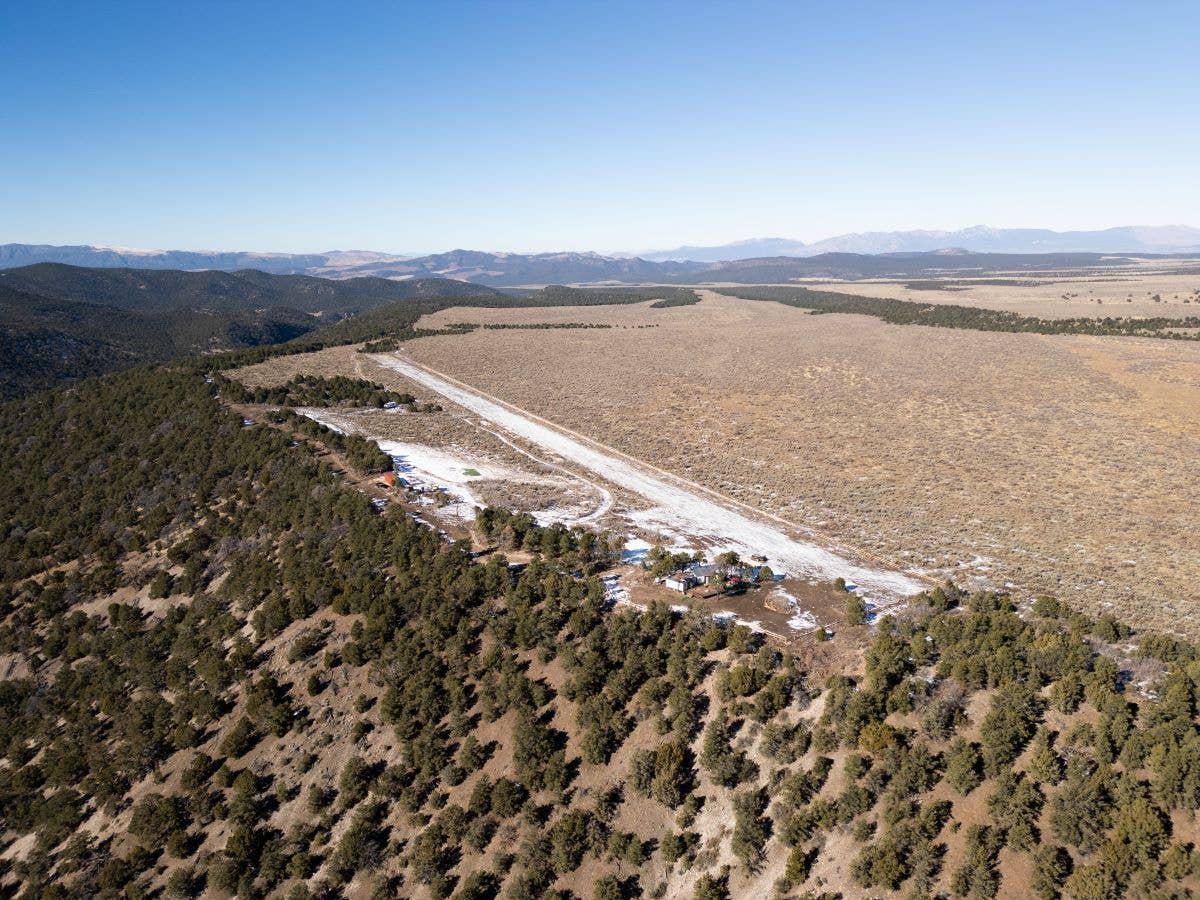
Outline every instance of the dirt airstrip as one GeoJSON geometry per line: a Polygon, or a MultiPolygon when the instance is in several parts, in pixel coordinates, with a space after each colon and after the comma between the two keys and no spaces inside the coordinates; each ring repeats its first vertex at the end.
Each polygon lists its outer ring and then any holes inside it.
{"type": "MultiPolygon", "coordinates": [[[[421,322],[432,327],[457,322],[600,322],[614,328],[489,330],[406,342],[400,355],[601,443],[910,571],[972,584],[1052,593],[1097,612],[1111,610],[1136,623],[1200,635],[1200,470],[1200,348],[1198,344],[1148,339],[1047,336],[892,326],[868,317],[810,314],[774,303],[745,301],[707,294],[697,306],[656,309],[643,305],[583,308],[446,310],[421,322]]],[[[357,374],[433,399],[402,376],[347,347],[282,359],[238,373],[250,382],[278,382],[299,371],[357,374]]],[[[405,420],[404,430],[442,428],[436,415],[405,420]]]]}
{"type": "Polygon", "coordinates": [[[1200,513],[1195,500],[1200,480],[1200,345],[1150,339],[1059,337],[896,326],[859,316],[813,315],[772,303],[740,301],[708,294],[699,306],[655,310],[642,306],[557,310],[446,310],[422,323],[596,321],[619,327],[593,330],[492,330],[413,341],[402,350],[412,359],[607,444],[802,525],[818,529],[905,567],[1034,592],[1051,592],[1098,612],[1111,608],[1138,622],[1200,634],[1200,513]]]}

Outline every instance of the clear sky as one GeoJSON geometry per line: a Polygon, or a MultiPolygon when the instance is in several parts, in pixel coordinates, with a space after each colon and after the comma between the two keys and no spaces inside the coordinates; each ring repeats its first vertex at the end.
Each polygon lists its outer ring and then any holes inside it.
{"type": "Polygon", "coordinates": [[[522,251],[560,249],[635,250],[772,235],[811,240],[848,231],[1026,225],[1059,228],[1200,222],[1200,3],[758,3],[427,4],[30,3],[0,2],[0,242],[93,243],[132,247],[306,251],[358,248],[410,253],[466,248],[522,251]]]}

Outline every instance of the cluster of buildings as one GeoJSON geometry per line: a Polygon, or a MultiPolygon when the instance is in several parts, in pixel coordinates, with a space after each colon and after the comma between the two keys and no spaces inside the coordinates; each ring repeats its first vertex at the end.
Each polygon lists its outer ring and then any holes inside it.
{"type": "Polygon", "coordinates": [[[748,566],[742,565],[722,566],[710,563],[694,562],[657,580],[661,584],[680,593],[711,583],[721,575],[725,577],[725,587],[735,589],[739,586],[756,583],[759,579],[763,568],[758,565],[748,566]]]}

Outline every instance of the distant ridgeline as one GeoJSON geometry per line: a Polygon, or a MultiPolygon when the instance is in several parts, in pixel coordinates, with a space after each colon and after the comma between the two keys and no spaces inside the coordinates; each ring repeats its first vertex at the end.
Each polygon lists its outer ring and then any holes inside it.
{"type": "Polygon", "coordinates": [[[1181,340],[1200,340],[1200,334],[1183,332],[1179,329],[1200,328],[1200,316],[1177,318],[1100,317],[1044,318],[1025,316],[1015,312],[970,306],[869,297],[790,286],[762,286],[758,287],[718,289],[718,293],[745,299],[772,301],[822,314],[827,313],[843,313],[873,316],[892,324],[906,325],[910,324],[989,331],[1112,336],[1137,336],[1181,340]]]}
{"type": "Polygon", "coordinates": [[[163,270],[86,269],[56,264],[42,264],[0,272],[0,398],[11,398],[67,380],[179,357],[247,347],[280,344],[312,334],[328,332],[365,311],[387,304],[444,302],[463,297],[487,299],[498,293],[489,288],[441,279],[425,279],[401,282],[370,278],[335,281],[304,276],[269,275],[261,272],[187,272],[163,270]]]}
{"type": "Polygon", "coordinates": [[[68,380],[181,357],[249,348],[286,347],[235,358],[252,361],[282,352],[301,352],[398,333],[404,337],[418,336],[413,324],[423,315],[454,305],[497,306],[579,306],[664,300],[662,306],[696,301],[689,289],[571,288],[553,286],[539,290],[503,292],[487,286],[442,278],[420,278],[401,281],[370,277],[335,280],[299,275],[274,275],[252,270],[233,272],[86,268],[46,263],[0,271],[0,399],[9,399],[68,380]]]}
{"type": "MultiPolygon", "coordinates": [[[[515,571],[501,554],[482,560],[396,509],[383,514],[320,457],[327,441],[363,473],[388,465],[378,451],[321,429],[283,411],[278,424],[247,425],[222,396],[231,384],[174,364],[116,373],[0,406],[0,693],[0,846],[0,894],[39,897],[343,896],[542,897],[554,891],[607,899],[669,893],[711,899],[836,890],[850,896],[899,891],[901,896],[1185,897],[1200,871],[1193,826],[1200,803],[1200,651],[1187,640],[1133,631],[1108,614],[1093,619],[1046,597],[1021,614],[1007,596],[938,587],[872,628],[833,620],[833,639],[870,642],[860,663],[847,643],[847,671],[825,676],[741,626],[722,626],[703,613],[608,608],[599,575],[619,554],[619,543],[589,531],[487,509],[476,526],[503,549],[522,548],[531,561],[515,571]]],[[[296,380],[288,398],[374,403],[376,388],[343,380],[296,380]]]]}
{"type": "MultiPolygon", "coordinates": [[[[698,297],[692,289],[670,288],[643,289],[629,288],[579,288],[550,286],[537,290],[503,292],[488,288],[478,296],[471,296],[469,300],[440,298],[389,304],[343,321],[327,329],[283,344],[259,347],[190,360],[189,365],[204,370],[227,369],[255,363],[278,356],[309,352],[335,346],[364,342],[363,352],[385,352],[395,349],[399,342],[421,337],[467,332],[478,326],[455,324],[442,329],[419,329],[414,326],[421,317],[455,306],[466,305],[485,308],[529,308],[559,306],[587,306],[633,304],[658,299],[652,306],[673,306],[699,302],[698,297]]],[[[573,328],[580,323],[568,323],[573,328]]]]}

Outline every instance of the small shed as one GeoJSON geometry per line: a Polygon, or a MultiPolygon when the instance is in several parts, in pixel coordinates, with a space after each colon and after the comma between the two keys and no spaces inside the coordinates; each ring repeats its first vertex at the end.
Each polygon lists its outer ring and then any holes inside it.
{"type": "Polygon", "coordinates": [[[698,586],[701,582],[695,577],[689,573],[685,572],[677,572],[663,578],[662,583],[667,587],[678,592],[683,593],[692,588],[698,586]]]}

